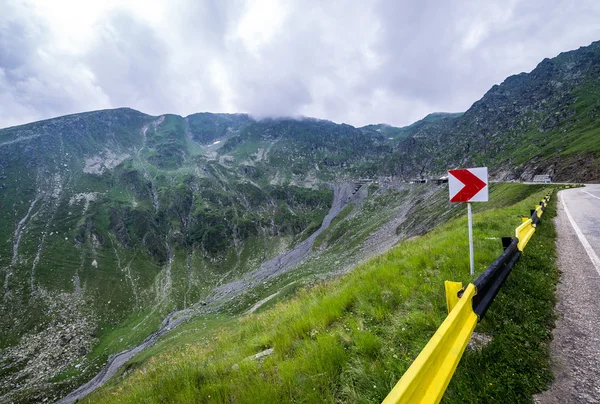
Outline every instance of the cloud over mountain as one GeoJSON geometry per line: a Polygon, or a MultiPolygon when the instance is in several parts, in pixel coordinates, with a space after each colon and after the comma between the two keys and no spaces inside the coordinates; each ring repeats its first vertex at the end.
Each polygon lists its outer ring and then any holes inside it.
{"type": "Polygon", "coordinates": [[[220,2],[208,0],[146,3],[136,0],[84,4],[70,0],[52,2],[2,0],[0,7],[3,17],[0,28],[0,127],[86,110],[128,106],[153,114],[172,112],[184,115],[199,111],[248,112],[258,116],[306,115],[359,125],[376,122],[405,125],[433,111],[465,111],[484,91],[510,74],[531,70],[539,60],[589,43],[600,38],[600,4],[593,0],[544,2],[540,0],[420,2],[375,0],[362,2],[278,1],[273,0],[220,2]]]}

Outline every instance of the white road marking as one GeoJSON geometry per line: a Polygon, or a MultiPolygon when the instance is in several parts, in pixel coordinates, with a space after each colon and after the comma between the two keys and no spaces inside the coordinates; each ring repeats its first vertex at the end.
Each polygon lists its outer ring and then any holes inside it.
{"type": "Polygon", "coordinates": [[[600,197],[597,196],[590,193],[586,191],[581,191],[597,199],[600,199],[600,197]]]}
{"type": "Polygon", "coordinates": [[[596,254],[587,239],[582,232],[572,217],[564,201],[564,198],[562,198],[561,201],[566,214],[572,226],[580,241],[587,253],[599,275],[600,275],[600,258],[596,254]]]}

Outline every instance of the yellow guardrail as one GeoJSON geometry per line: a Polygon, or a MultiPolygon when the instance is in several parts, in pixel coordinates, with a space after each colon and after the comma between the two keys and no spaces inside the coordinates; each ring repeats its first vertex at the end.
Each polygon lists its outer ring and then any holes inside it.
{"type": "Polygon", "coordinates": [[[516,228],[515,235],[519,239],[518,246],[519,251],[523,251],[528,242],[533,235],[535,231],[535,227],[531,219],[526,219],[521,225],[516,228]]]}
{"type": "Polygon", "coordinates": [[[472,299],[476,292],[474,284],[469,284],[454,308],[400,380],[384,400],[384,404],[396,403],[400,404],[409,403],[436,403],[440,401],[449,383],[477,323],[479,317],[473,312],[472,299]]]}
{"type": "Polygon", "coordinates": [[[537,215],[540,219],[543,214],[543,211],[542,206],[538,205],[536,205],[536,209],[535,210],[537,214],[537,215]]]}
{"type": "MultiPolygon", "coordinates": [[[[516,228],[515,235],[519,241],[518,246],[519,251],[523,251],[528,242],[534,234],[536,225],[533,223],[532,219],[524,219],[522,224],[516,228]]],[[[541,205],[536,205],[535,212],[539,219],[543,214],[543,209],[541,205]]],[[[550,196],[548,194],[541,202],[545,205],[550,201],[550,196]]]]}
{"type": "MultiPolygon", "coordinates": [[[[469,284],[459,298],[458,292],[463,288],[461,282],[445,282],[446,298],[449,314],[442,324],[409,368],[384,400],[382,404],[429,403],[439,403],[452,377],[479,319],[473,308],[473,298],[477,292],[474,284],[469,284]]],[[[523,223],[515,229],[515,234],[518,240],[517,249],[523,251],[536,229],[532,219],[524,219],[523,223]]],[[[538,218],[542,216],[543,210],[551,198],[548,194],[542,201],[540,205],[536,206],[535,212],[538,218]]]]}
{"type": "MultiPolygon", "coordinates": [[[[541,217],[543,214],[543,209],[541,205],[542,204],[536,206],[536,208],[537,216],[541,218],[541,217]]],[[[548,195],[540,202],[544,204],[544,208],[545,208],[550,200],[551,196],[549,195],[548,195]]]]}

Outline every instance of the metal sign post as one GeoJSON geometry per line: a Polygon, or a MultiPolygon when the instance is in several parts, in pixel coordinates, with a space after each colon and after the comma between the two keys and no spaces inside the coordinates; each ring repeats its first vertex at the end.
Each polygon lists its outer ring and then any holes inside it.
{"type": "Polygon", "coordinates": [[[474,276],[474,252],[472,223],[473,223],[471,202],[487,202],[489,197],[488,188],[488,184],[487,167],[479,168],[448,170],[450,202],[466,202],[468,210],[468,224],[469,244],[470,266],[470,275],[474,276]]]}
{"type": "Polygon", "coordinates": [[[470,265],[470,275],[473,276],[474,274],[474,251],[473,242],[472,219],[472,210],[471,203],[469,202],[467,203],[468,211],[468,223],[469,243],[470,265]]]}

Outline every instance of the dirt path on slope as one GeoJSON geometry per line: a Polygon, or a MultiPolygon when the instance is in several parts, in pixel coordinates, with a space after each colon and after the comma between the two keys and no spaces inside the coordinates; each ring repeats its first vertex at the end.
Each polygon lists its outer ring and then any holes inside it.
{"type": "Polygon", "coordinates": [[[332,206],[324,219],[320,228],[307,239],[290,250],[273,259],[262,264],[258,270],[248,274],[241,279],[219,286],[213,290],[213,295],[207,299],[207,306],[173,312],[168,315],[163,322],[160,329],[148,337],[140,344],[110,357],[103,369],[91,380],[70,393],[56,403],[61,404],[70,404],[83,398],[104,384],[132,357],[155,344],[159,338],[194,315],[204,314],[217,311],[222,304],[249,289],[265,281],[276,277],[293,269],[311,252],[314,241],[324,230],[328,228],[332,221],[350,201],[360,198],[359,193],[353,194],[355,184],[333,184],[334,196],[332,206]]]}
{"type": "Polygon", "coordinates": [[[332,186],[334,193],[334,197],[332,206],[323,221],[321,227],[305,240],[290,250],[269,261],[262,264],[260,268],[246,275],[240,279],[219,286],[213,290],[213,295],[206,300],[214,306],[218,302],[225,302],[225,297],[229,300],[247,290],[267,281],[283,274],[291,270],[301,263],[310,253],[315,240],[324,230],[328,228],[332,221],[349,202],[361,197],[359,192],[353,193],[355,185],[348,183],[346,184],[336,184],[332,186]]]}
{"type": "Polygon", "coordinates": [[[558,214],[554,222],[558,233],[557,241],[558,265],[561,272],[561,278],[557,288],[558,301],[556,307],[558,317],[551,347],[554,364],[555,380],[549,390],[535,397],[535,402],[539,404],[592,403],[600,403],[600,275],[577,233],[588,233],[589,244],[595,245],[593,232],[600,230],[599,208],[595,213],[594,202],[589,196],[587,201],[579,201],[581,189],[570,191],[562,191],[559,195],[558,214]],[[584,217],[580,211],[591,209],[584,217]],[[586,221],[592,225],[589,229],[584,228],[586,221]],[[571,220],[577,224],[578,232],[574,227],[571,220]],[[565,201],[568,207],[565,211],[565,201]],[[578,221],[576,215],[581,215],[578,221]]]}
{"type": "Polygon", "coordinates": [[[163,321],[160,329],[149,336],[140,344],[134,347],[121,352],[116,355],[110,357],[107,363],[101,371],[91,380],[70,393],[56,403],[61,404],[71,404],[83,398],[104,384],[130,359],[137,354],[150,347],[163,335],[187,320],[192,315],[189,309],[170,313],[163,321]]]}

